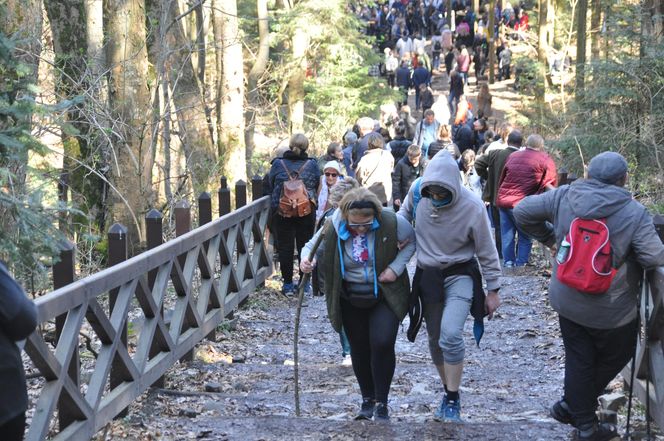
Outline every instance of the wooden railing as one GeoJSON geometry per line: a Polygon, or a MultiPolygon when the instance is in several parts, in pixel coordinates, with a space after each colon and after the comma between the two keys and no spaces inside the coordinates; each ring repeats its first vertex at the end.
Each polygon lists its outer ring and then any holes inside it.
{"type": "MultiPolygon", "coordinates": [[[[664,267],[659,267],[658,269],[648,272],[645,283],[643,283],[640,308],[639,309],[641,324],[639,339],[637,344],[635,365],[634,369],[635,375],[633,390],[636,397],[644,404],[648,403],[650,416],[660,428],[664,428],[664,267]]],[[[631,361],[621,374],[629,385],[632,377],[631,361]]]]}
{"type": "MultiPolygon", "coordinates": [[[[254,180],[254,202],[212,221],[210,197],[207,193],[199,198],[199,227],[189,232],[188,203],[176,205],[176,218],[180,217],[177,238],[161,244],[161,215],[153,210],[146,217],[148,244],[151,249],[126,261],[126,229],[116,223],[109,232],[109,261],[113,266],[81,280],[73,281],[73,247],[66,247],[59,265],[71,268],[68,275],[54,270],[54,281],[58,289],[36,300],[40,327],[25,342],[25,350],[32,362],[26,364],[26,370],[31,378],[31,389],[42,386],[28,411],[29,425],[26,439],[35,441],[50,438],[58,440],[82,440],[91,438],[96,432],[125,409],[151,385],[157,384],[172,365],[179,360],[192,360],[194,346],[207,336],[213,336],[217,326],[271,274],[271,258],[264,238],[268,219],[269,197],[261,197],[259,180],[254,180]],[[56,321],[55,337],[50,331],[56,321]]],[[[219,197],[220,214],[230,211],[230,193],[222,181],[219,197]]],[[[246,203],[246,192],[238,192],[236,207],[246,203]]]]}

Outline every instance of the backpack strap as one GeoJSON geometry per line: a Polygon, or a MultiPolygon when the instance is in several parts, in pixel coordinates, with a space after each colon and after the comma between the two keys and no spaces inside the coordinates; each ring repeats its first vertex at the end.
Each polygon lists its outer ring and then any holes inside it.
{"type": "Polygon", "coordinates": [[[280,159],[280,161],[288,176],[289,180],[291,180],[293,179],[291,175],[290,171],[283,159],[280,159]]]}

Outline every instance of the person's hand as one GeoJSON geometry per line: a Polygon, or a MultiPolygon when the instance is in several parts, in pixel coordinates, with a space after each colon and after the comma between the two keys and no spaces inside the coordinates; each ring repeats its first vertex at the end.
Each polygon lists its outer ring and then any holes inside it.
{"type": "Polygon", "coordinates": [[[410,239],[405,239],[403,240],[398,242],[397,245],[398,249],[401,250],[410,242],[410,239]]]}
{"type": "Polygon", "coordinates": [[[400,207],[401,205],[401,200],[399,199],[394,199],[394,201],[393,202],[395,206],[400,207]]]}
{"type": "Polygon", "coordinates": [[[392,269],[388,267],[379,275],[378,280],[383,283],[387,283],[396,281],[397,277],[395,273],[392,269]]]}
{"type": "Polygon", "coordinates": [[[303,273],[311,273],[314,267],[315,263],[315,258],[313,261],[309,261],[307,258],[303,258],[301,262],[300,263],[300,268],[303,273]]]}
{"type": "Polygon", "coordinates": [[[489,290],[485,299],[485,311],[488,315],[488,319],[491,320],[495,311],[497,310],[501,303],[501,301],[498,292],[499,291],[489,290]]]}

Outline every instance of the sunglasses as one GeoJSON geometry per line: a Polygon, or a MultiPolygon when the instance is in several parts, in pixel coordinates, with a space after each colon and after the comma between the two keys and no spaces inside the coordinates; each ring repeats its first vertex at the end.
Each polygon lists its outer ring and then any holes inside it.
{"type": "Polygon", "coordinates": [[[336,173],[332,173],[326,172],[324,173],[326,177],[336,177],[339,175],[336,173]]]}
{"type": "Polygon", "coordinates": [[[347,223],[348,227],[353,228],[359,228],[364,227],[368,228],[372,226],[374,221],[372,219],[372,221],[364,223],[347,223]]]}

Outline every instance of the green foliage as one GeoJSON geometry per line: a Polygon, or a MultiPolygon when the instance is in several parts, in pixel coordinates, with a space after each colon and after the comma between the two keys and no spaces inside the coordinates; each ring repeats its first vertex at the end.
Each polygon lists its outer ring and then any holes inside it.
{"type": "Polygon", "coordinates": [[[62,237],[54,226],[59,208],[46,206],[43,201],[43,193],[39,191],[28,191],[24,181],[31,171],[27,166],[27,159],[31,153],[43,154],[45,149],[31,134],[31,116],[37,112],[44,112],[48,110],[37,105],[32,94],[35,87],[27,82],[31,70],[14,58],[14,45],[4,34],[0,33],[0,223],[0,258],[7,261],[21,278],[26,279],[44,273],[59,251],[58,244],[62,237]]]}
{"type": "Polygon", "coordinates": [[[660,207],[664,196],[663,188],[664,174],[664,99],[661,94],[664,89],[664,47],[649,36],[641,37],[639,28],[641,8],[633,5],[614,5],[607,25],[610,51],[607,58],[594,61],[589,70],[590,79],[587,83],[583,102],[571,105],[563,121],[568,128],[556,143],[563,157],[563,163],[578,174],[583,172],[582,156],[585,164],[597,153],[608,150],[618,151],[627,158],[630,165],[630,187],[643,197],[644,202],[660,207]]]}
{"type": "Polygon", "coordinates": [[[291,11],[279,14],[271,29],[273,33],[272,56],[277,64],[274,74],[275,78],[287,78],[299,60],[293,60],[289,47],[289,40],[297,26],[306,29],[310,39],[309,49],[307,53],[308,68],[305,83],[305,117],[306,131],[310,134],[314,144],[325,145],[332,139],[339,140],[345,131],[361,116],[377,116],[380,105],[388,101],[394,101],[396,97],[393,91],[385,86],[385,82],[368,76],[368,66],[380,62],[380,55],[373,50],[371,40],[363,34],[361,22],[349,11],[347,1],[306,0],[298,3],[291,11]]]}

